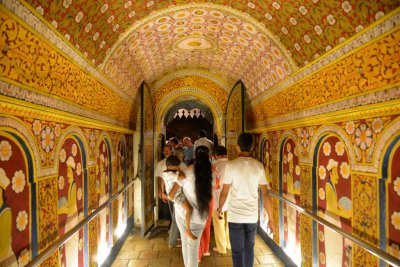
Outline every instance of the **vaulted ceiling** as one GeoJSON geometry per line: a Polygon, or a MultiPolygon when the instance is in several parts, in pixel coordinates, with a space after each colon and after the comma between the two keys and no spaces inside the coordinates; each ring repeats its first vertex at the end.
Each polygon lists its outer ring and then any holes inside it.
{"type": "Polygon", "coordinates": [[[157,0],[152,1],[136,0],[119,0],[110,1],[84,0],[80,1],[66,0],[53,1],[33,0],[25,0],[28,4],[68,41],[81,52],[84,57],[113,80],[123,90],[130,96],[134,96],[139,85],[144,80],[151,84],[162,78],[165,74],[181,68],[199,68],[221,73],[232,81],[242,79],[248,89],[249,95],[253,99],[292,74],[298,69],[318,58],[396,8],[400,5],[398,0],[377,1],[373,0],[289,0],[285,1],[271,0],[260,1],[236,0],[229,1],[157,0]]]}

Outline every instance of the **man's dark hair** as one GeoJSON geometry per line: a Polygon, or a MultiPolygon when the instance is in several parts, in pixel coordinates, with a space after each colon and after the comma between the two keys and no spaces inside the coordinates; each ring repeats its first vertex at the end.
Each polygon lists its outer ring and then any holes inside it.
{"type": "Polygon", "coordinates": [[[206,131],[205,130],[201,130],[199,131],[199,135],[202,139],[202,137],[206,137],[206,131]]]}
{"type": "Polygon", "coordinates": [[[170,155],[172,156],[167,157],[166,162],[166,166],[180,166],[181,162],[179,158],[175,155],[170,155]]]}
{"type": "Polygon", "coordinates": [[[217,146],[214,150],[214,154],[218,156],[222,156],[227,155],[227,150],[224,146],[220,145],[221,146],[217,146]]]}
{"type": "Polygon", "coordinates": [[[178,143],[179,145],[179,141],[176,137],[172,137],[171,139],[170,137],[169,143],[173,143],[177,145],[178,143]]]}
{"type": "Polygon", "coordinates": [[[241,133],[238,138],[237,143],[240,148],[241,151],[244,152],[250,152],[252,148],[253,143],[253,139],[251,134],[247,133],[241,133]]]}

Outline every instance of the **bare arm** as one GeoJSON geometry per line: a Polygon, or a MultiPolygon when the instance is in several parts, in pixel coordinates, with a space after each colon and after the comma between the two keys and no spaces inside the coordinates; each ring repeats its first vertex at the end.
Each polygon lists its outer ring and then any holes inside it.
{"type": "Polygon", "coordinates": [[[173,200],[175,196],[175,195],[180,188],[180,186],[176,183],[175,182],[171,190],[168,195],[169,200],[173,200]]]}
{"type": "Polygon", "coordinates": [[[219,202],[219,206],[217,210],[220,211],[221,211],[221,210],[225,203],[228,195],[229,191],[231,185],[229,184],[224,184],[222,190],[220,194],[219,202]]]}
{"type": "Polygon", "coordinates": [[[158,195],[161,200],[162,198],[162,201],[166,203],[168,198],[167,197],[165,193],[164,195],[165,189],[165,185],[163,180],[162,177],[158,176],[157,179],[158,177],[158,195]]]}
{"type": "Polygon", "coordinates": [[[270,228],[273,233],[274,231],[274,226],[272,222],[273,215],[272,208],[272,201],[267,190],[267,186],[265,185],[261,185],[260,187],[263,200],[263,204],[264,208],[267,212],[269,218],[268,227],[270,228]]]}

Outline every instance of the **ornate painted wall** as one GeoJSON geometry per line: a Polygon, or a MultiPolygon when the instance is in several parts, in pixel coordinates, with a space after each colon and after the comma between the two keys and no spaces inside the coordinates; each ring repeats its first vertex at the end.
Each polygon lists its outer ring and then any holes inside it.
{"type": "MultiPolygon", "coordinates": [[[[125,184],[133,179],[133,132],[116,127],[100,123],[88,122],[83,118],[76,118],[66,124],[61,115],[57,118],[57,111],[48,109],[43,112],[42,107],[23,107],[24,112],[16,108],[15,104],[2,102],[2,112],[0,116],[0,210],[1,230],[0,263],[9,266],[24,265],[35,257],[59,237],[66,233],[114,194],[125,184]],[[10,112],[4,113],[5,108],[10,112]]],[[[96,260],[97,252],[104,244],[110,249],[116,240],[115,236],[118,226],[126,225],[128,219],[133,220],[133,209],[132,198],[127,198],[128,192],[106,208],[97,219],[80,231],[54,254],[46,260],[45,264],[51,266],[89,266],[96,260]]]]}

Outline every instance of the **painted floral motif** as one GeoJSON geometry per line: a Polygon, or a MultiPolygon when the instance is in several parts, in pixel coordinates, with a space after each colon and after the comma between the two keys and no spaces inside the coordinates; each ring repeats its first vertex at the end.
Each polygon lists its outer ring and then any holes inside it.
{"type": "Polygon", "coordinates": [[[30,259],[29,251],[26,249],[24,249],[19,256],[18,261],[19,266],[21,267],[25,266],[29,263],[30,259]]]}
{"type": "Polygon", "coordinates": [[[82,189],[80,186],[77,191],[77,199],[80,201],[82,198],[83,192],[82,194],[82,189]]]}
{"type": "Polygon", "coordinates": [[[26,211],[24,211],[26,210],[18,212],[18,214],[16,220],[16,226],[19,231],[23,231],[25,230],[28,223],[28,215],[26,211]]]}
{"type": "Polygon", "coordinates": [[[64,163],[66,159],[66,152],[64,148],[63,147],[60,151],[60,153],[59,157],[61,162],[64,163]]]}
{"type": "Polygon", "coordinates": [[[73,156],[75,157],[78,151],[77,145],[75,144],[73,144],[71,150],[73,156]]]}
{"type": "Polygon", "coordinates": [[[400,195],[400,177],[396,177],[395,181],[394,182],[394,191],[396,192],[399,197],[400,195]]]}
{"type": "Polygon", "coordinates": [[[8,141],[4,140],[0,142],[0,157],[1,161],[8,161],[12,155],[12,148],[8,141]]]}
{"type": "Polygon", "coordinates": [[[372,128],[374,133],[376,134],[381,132],[383,128],[383,122],[381,118],[375,118],[372,123],[372,128]]]}
{"type": "Polygon", "coordinates": [[[363,123],[355,130],[355,137],[356,135],[355,141],[356,145],[362,150],[369,148],[372,143],[372,132],[371,128],[368,127],[367,124],[363,123]]]}
{"type": "Polygon", "coordinates": [[[62,176],[60,176],[58,180],[58,184],[59,190],[63,190],[65,185],[65,178],[62,176]]]}
{"type": "Polygon", "coordinates": [[[78,162],[76,166],[76,172],[78,176],[81,175],[82,171],[82,166],[80,162],[78,162]]]}
{"type": "Polygon", "coordinates": [[[296,165],[295,170],[296,175],[300,175],[301,170],[299,165],[296,165]]]}
{"type": "Polygon", "coordinates": [[[331,152],[331,145],[327,142],[325,142],[323,146],[323,152],[325,156],[330,156],[331,152]]]}
{"type": "Polygon", "coordinates": [[[325,238],[324,232],[323,231],[319,231],[318,234],[318,238],[320,242],[324,242],[325,238]]]}
{"type": "Polygon", "coordinates": [[[350,175],[350,167],[347,162],[342,162],[340,165],[340,172],[342,176],[344,179],[348,179],[350,175]]]}
{"type": "Polygon", "coordinates": [[[32,129],[35,135],[38,136],[40,133],[42,129],[42,125],[40,120],[35,120],[32,125],[32,129]]]}
{"type": "Polygon", "coordinates": [[[318,169],[320,179],[323,180],[326,178],[326,171],[325,166],[321,165],[319,168],[319,171],[318,169]]]}
{"type": "Polygon", "coordinates": [[[325,195],[326,197],[325,190],[322,188],[319,189],[319,194],[318,194],[320,199],[323,200],[325,200],[325,195]]]}
{"type": "Polygon", "coordinates": [[[47,126],[42,130],[41,135],[41,141],[42,149],[47,153],[51,151],[54,147],[55,142],[54,141],[55,136],[54,132],[50,126],[47,126]]]}
{"type": "Polygon", "coordinates": [[[327,262],[324,261],[326,261],[325,254],[326,253],[320,252],[319,255],[319,260],[322,265],[323,265],[327,262]]]}
{"type": "Polygon", "coordinates": [[[54,130],[56,137],[60,137],[61,133],[61,128],[60,124],[56,124],[54,130]]]}
{"type": "Polygon", "coordinates": [[[354,121],[349,121],[345,123],[345,129],[347,133],[351,135],[352,134],[356,131],[355,130],[356,126],[354,121]]]}
{"type": "Polygon", "coordinates": [[[82,238],[80,238],[79,241],[79,247],[78,247],[81,252],[83,249],[83,245],[84,243],[82,238]]]}
{"type": "Polygon", "coordinates": [[[308,147],[309,143],[310,143],[309,140],[309,135],[308,131],[304,129],[304,131],[303,129],[300,135],[301,141],[300,141],[302,146],[304,147],[308,147]]]}
{"type": "Polygon", "coordinates": [[[13,189],[15,193],[21,193],[24,189],[26,183],[25,179],[25,175],[23,171],[21,170],[17,171],[16,171],[12,179],[12,189],[13,189]]]}
{"type": "Polygon", "coordinates": [[[391,216],[391,222],[392,224],[395,229],[400,231],[400,212],[394,212],[391,216]]]}
{"type": "Polygon", "coordinates": [[[335,151],[338,156],[343,156],[343,155],[345,151],[345,149],[343,143],[339,141],[339,143],[338,141],[335,145],[335,151]]]}

